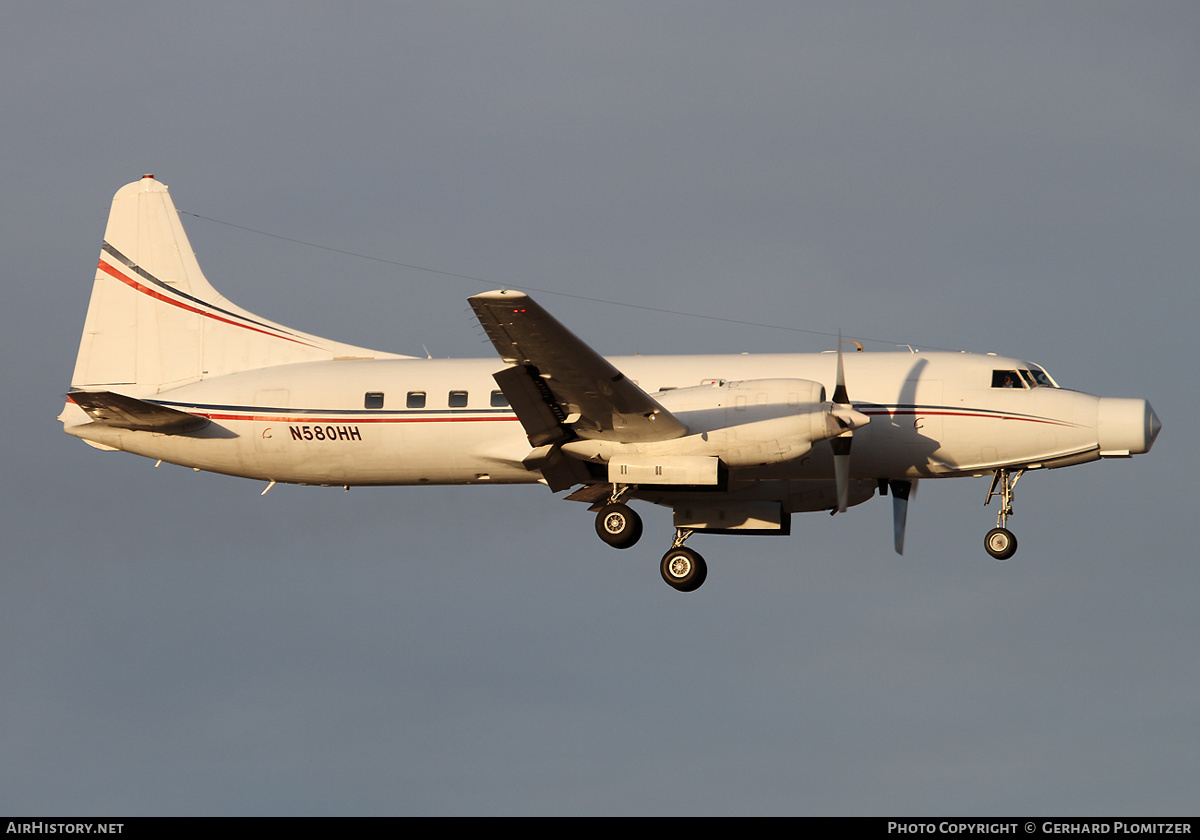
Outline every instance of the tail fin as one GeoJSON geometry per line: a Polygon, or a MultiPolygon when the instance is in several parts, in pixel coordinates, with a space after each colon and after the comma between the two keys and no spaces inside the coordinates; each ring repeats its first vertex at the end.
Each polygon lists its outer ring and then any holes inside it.
{"type": "Polygon", "coordinates": [[[140,393],[153,392],[203,378],[266,366],[343,357],[391,358],[396,356],[332,341],[292,330],[249,313],[229,302],[208,283],[198,265],[166,186],[149,175],[120,189],[114,197],[71,385],[73,390],[100,390],[115,386],[140,393]]]}

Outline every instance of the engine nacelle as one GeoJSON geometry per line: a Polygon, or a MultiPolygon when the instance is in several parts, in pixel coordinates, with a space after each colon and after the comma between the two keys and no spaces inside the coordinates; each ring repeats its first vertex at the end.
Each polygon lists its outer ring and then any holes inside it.
{"type": "Polygon", "coordinates": [[[755,380],[727,381],[717,380],[708,384],[660,392],[652,395],[662,406],[686,423],[691,431],[695,432],[797,413],[805,406],[817,406],[825,401],[825,389],[819,382],[801,379],[759,379],[755,380]]]}
{"type": "Polygon", "coordinates": [[[764,466],[788,462],[809,453],[815,441],[823,440],[868,423],[869,418],[850,409],[823,402],[824,387],[810,380],[774,379],[712,384],[658,394],[659,401],[689,428],[689,435],[668,440],[631,443],[589,439],[564,443],[560,450],[573,457],[609,465],[609,481],[626,484],[681,484],[712,485],[719,482],[719,462],[730,468],[764,466]]]}

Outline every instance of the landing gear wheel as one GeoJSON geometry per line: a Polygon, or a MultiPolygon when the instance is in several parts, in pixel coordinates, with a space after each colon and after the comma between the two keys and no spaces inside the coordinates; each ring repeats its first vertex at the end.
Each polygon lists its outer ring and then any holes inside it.
{"type": "Polygon", "coordinates": [[[1017,539],[1013,533],[1003,528],[993,528],[985,537],[985,548],[992,557],[998,560],[1007,560],[1015,554],[1017,549],[1017,539]]]}
{"type": "Polygon", "coordinates": [[[643,525],[640,516],[627,505],[620,503],[612,503],[605,506],[598,512],[595,525],[597,534],[602,541],[615,548],[624,549],[631,547],[639,540],[643,532],[643,525]]]}
{"type": "Polygon", "coordinates": [[[660,564],[660,572],[665,582],[677,590],[684,592],[692,592],[699,588],[704,582],[707,576],[707,564],[699,553],[685,547],[673,548],[664,555],[660,564]]]}

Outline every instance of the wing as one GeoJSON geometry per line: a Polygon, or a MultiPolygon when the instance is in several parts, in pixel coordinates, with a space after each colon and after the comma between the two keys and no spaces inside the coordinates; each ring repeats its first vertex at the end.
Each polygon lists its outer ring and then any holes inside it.
{"type": "Polygon", "coordinates": [[[73,391],[66,396],[81,408],[96,422],[111,427],[139,431],[151,431],[166,434],[177,434],[195,431],[209,424],[209,419],[108,391],[91,392],[73,391]]]}
{"type": "Polygon", "coordinates": [[[536,448],[574,437],[635,443],[671,439],[687,434],[686,426],[523,292],[493,291],[471,297],[469,303],[502,359],[513,366],[494,375],[536,448]]]}

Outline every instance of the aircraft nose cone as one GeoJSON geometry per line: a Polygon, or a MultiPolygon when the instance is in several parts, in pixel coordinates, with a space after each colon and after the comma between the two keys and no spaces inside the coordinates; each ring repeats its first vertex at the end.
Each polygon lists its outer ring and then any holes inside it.
{"type": "Polygon", "coordinates": [[[1161,423],[1147,400],[1103,398],[1099,400],[1098,420],[1098,436],[1101,457],[1124,457],[1147,452],[1152,446],[1161,428],[1161,423]]]}
{"type": "Polygon", "coordinates": [[[1161,422],[1148,401],[1143,401],[1145,405],[1146,450],[1148,451],[1153,445],[1162,426],[1161,422]]]}

